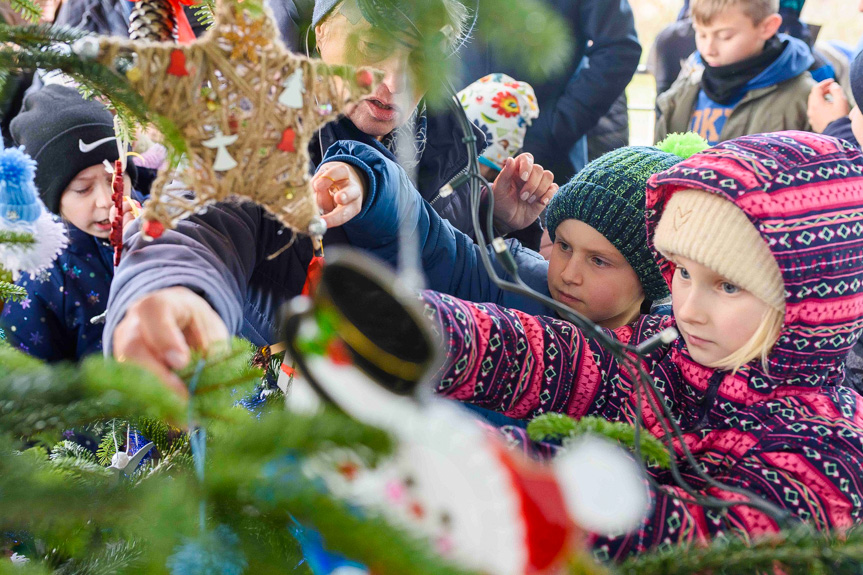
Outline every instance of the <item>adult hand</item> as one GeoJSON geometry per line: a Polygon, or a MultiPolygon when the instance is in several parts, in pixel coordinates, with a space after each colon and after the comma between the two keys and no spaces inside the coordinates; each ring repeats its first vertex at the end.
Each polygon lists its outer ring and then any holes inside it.
{"type": "Polygon", "coordinates": [[[366,191],[365,179],[357,169],[347,163],[339,162],[328,162],[312,177],[311,184],[315,193],[318,205],[324,212],[322,217],[329,228],[337,227],[347,222],[360,213],[366,191]]]}
{"type": "Polygon", "coordinates": [[[554,174],[535,164],[532,154],[525,153],[513,158],[508,158],[492,186],[494,197],[494,220],[496,229],[504,234],[525,228],[537,219],[559,187],[554,182],[554,174]]]}
{"type": "Polygon", "coordinates": [[[831,79],[826,79],[813,86],[809,94],[807,116],[814,132],[822,133],[831,122],[846,116],[850,113],[850,105],[840,85],[831,79]]]}
{"type": "Polygon", "coordinates": [[[172,371],[186,366],[190,360],[190,350],[195,349],[205,353],[221,344],[226,344],[229,333],[223,321],[203,298],[188,288],[178,286],[155,291],[146,295],[131,305],[122,321],[117,326],[113,334],[113,355],[119,361],[129,361],[149,369],[162,379],[168,387],[183,397],[189,395],[185,385],[172,371]]]}

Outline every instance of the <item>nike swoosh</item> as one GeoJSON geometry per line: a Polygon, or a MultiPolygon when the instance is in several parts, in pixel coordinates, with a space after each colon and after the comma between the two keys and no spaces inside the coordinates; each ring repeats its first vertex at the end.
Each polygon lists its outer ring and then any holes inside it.
{"type": "Polygon", "coordinates": [[[113,135],[96,141],[89,144],[84,144],[83,140],[79,139],[79,150],[83,153],[87,153],[91,151],[105,143],[116,139],[113,135]]]}

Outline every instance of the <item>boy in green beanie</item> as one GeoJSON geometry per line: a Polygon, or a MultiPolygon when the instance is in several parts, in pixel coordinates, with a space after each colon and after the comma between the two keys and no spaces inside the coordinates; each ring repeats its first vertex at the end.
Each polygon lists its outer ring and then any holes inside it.
{"type": "MultiPolygon", "coordinates": [[[[650,176],[669,168],[708,145],[695,134],[673,135],[656,147],[625,147],[611,152],[589,164],[557,192],[547,207],[547,226],[554,245],[549,261],[511,239],[506,244],[518,265],[520,278],[535,290],[569,306],[601,326],[612,329],[625,326],[640,315],[642,307],[666,299],[670,293],[648,248],[644,212],[646,183],[650,176]]],[[[555,315],[553,310],[532,299],[499,288],[492,281],[481,262],[479,250],[484,249],[440,218],[411,188],[398,167],[369,146],[354,142],[341,142],[331,146],[312,181],[316,194],[347,193],[363,204],[358,215],[343,225],[350,244],[365,249],[394,265],[398,260],[399,222],[407,221],[421,249],[422,265],[429,288],[474,302],[488,302],[536,315],[555,315]],[[366,189],[352,190],[347,174],[353,168],[365,176],[366,189]]],[[[507,275],[495,260],[498,275],[507,275]]]]}

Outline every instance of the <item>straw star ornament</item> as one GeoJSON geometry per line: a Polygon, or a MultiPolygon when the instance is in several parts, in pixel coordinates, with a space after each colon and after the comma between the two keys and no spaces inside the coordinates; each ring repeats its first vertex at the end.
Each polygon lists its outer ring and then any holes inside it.
{"type": "Polygon", "coordinates": [[[174,175],[172,170],[162,171],[154,184],[152,196],[144,211],[145,233],[157,237],[163,229],[175,227],[178,221],[209,204],[234,196],[259,203],[284,224],[299,233],[308,233],[310,224],[319,212],[310,186],[308,145],[314,133],[352,103],[371,92],[379,77],[368,70],[326,65],[320,61],[291,54],[278,39],[274,23],[264,7],[249,0],[242,4],[227,0],[218,5],[215,24],[202,38],[190,44],[182,45],[100,37],[97,60],[124,72],[151,111],[174,123],[186,143],[185,157],[177,177],[195,196],[173,192],[166,186],[174,175]]]}

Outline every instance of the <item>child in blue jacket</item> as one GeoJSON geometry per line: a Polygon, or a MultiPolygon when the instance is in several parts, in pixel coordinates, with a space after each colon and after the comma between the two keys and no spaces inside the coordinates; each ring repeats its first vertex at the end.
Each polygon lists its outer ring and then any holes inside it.
{"type": "MultiPolygon", "coordinates": [[[[695,135],[675,137],[657,147],[628,147],[615,150],[589,164],[554,195],[547,208],[547,226],[554,245],[549,261],[511,239],[506,245],[519,266],[519,275],[530,287],[580,312],[603,327],[615,329],[636,320],[644,307],[664,302],[670,293],[647,247],[644,208],[644,194],[648,177],[680,162],[683,158],[672,150],[699,151],[707,144],[695,135]]],[[[428,288],[472,301],[493,303],[538,315],[555,315],[552,310],[534,300],[501,289],[492,282],[480,260],[480,247],[437,215],[432,208],[415,193],[399,167],[368,146],[350,141],[332,145],[312,182],[318,194],[354,193],[362,206],[358,215],[343,225],[348,241],[393,264],[397,263],[399,226],[404,220],[419,243],[428,288]]],[[[504,270],[495,262],[499,275],[505,276],[504,270]]]]}
{"type": "MultiPolygon", "coordinates": [[[[48,269],[35,276],[23,275],[16,284],[27,290],[27,295],[19,301],[6,303],[0,322],[10,344],[45,361],[78,360],[87,354],[101,352],[103,324],[90,321],[105,311],[113,272],[113,250],[108,240],[113,216],[112,177],[103,162],[107,160],[112,166],[119,156],[111,113],[100,103],[83,99],[75,89],[57,85],[50,85],[26,97],[21,113],[11,122],[11,132],[16,144],[21,145],[37,164],[35,184],[46,207],[65,221],[70,245],[48,269]]],[[[134,164],[129,161],[124,177],[125,195],[129,195],[137,174],[134,164]]],[[[123,206],[128,219],[130,207],[127,203],[123,206]]]]}

